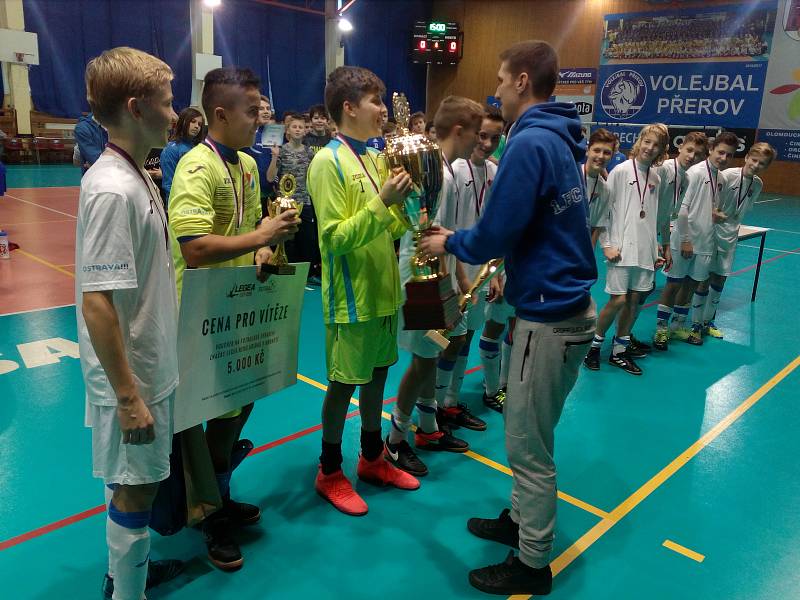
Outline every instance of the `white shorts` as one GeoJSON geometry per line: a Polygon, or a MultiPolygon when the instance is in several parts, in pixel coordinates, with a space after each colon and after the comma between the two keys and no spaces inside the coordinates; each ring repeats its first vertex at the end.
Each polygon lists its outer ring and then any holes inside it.
{"type": "Polygon", "coordinates": [[[104,480],[104,484],[140,485],[158,482],[167,479],[170,473],[170,463],[169,458],[172,446],[173,424],[173,408],[175,391],[166,398],[148,406],[154,421],[155,440],[150,444],[139,445],[123,444],[116,406],[104,406],[90,405],[88,409],[92,435],[93,475],[104,480]]]}
{"type": "Polygon", "coordinates": [[[635,266],[619,266],[608,263],[607,268],[605,292],[611,295],[625,295],[629,290],[641,292],[648,292],[652,290],[654,281],[654,270],[647,269],[635,266]]]}
{"type": "Polygon", "coordinates": [[[492,321],[501,324],[505,324],[507,320],[515,316],[515,308],[504,299],[498,302],[486,302],[485,317],[486,321],[492,321]]]}
{"type": "Polygon", "coordinates": [[[731,275],[735,254],[736,247],[735,246],[725,251],[718,250],[712,258],[709,271],[711,273],[727,277],[731,275]]]}
{"type": "Polygon", "coordinates": [[[683,258],[679,250],[671,249],[673,262],[670,270],[664,273],[671,279],[682,279],[687,276],[698,282],[702,282],[708,279],[709,271],[711,265],[712,257],[707,255],[695,255],[690,259],[683,258]]]}

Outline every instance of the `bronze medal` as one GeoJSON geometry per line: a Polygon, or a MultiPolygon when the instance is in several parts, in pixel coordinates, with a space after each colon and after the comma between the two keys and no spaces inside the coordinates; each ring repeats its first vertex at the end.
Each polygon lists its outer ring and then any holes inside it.
{"type": "Polygon", "coordinates": [[[647,213],[643,210],[641,210],[639,214],[640,218],[643,219],[645,218],[646,214],[647,213]]]}

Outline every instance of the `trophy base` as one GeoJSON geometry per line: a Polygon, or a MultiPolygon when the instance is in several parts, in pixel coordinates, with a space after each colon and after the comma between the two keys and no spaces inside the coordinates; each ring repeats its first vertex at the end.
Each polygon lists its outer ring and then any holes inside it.
{"type": "Polygon", "coordinates": [[[424,281],[410,281],[405,285],[407,299],[403,307],[405,330],[429,330],[452,329],[461,317],[457,295],[454,291],[449,277],[440,277],[424,281]]]}
{"type": "Polygon", "coordinates": [[[294,275],[296,272],[296,268],[294,265],[290,264],[275,265],[271,264],[265,264],[260,266],[263,272],[274,275],[294,275]]]}
{"type": "Polygon", "coordinates": [[[450,344],[450,340],[446,337],[439,331],[435,330],[429,330],[424,337],[436,345],[442,350],[445,350],[450,344]]]}

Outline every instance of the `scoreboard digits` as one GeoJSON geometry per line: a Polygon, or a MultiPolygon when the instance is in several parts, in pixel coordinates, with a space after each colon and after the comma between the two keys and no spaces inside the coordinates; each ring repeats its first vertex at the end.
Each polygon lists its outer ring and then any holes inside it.
{"type": "Polygon", "coordinates": [[[457,64],[463,56],[463,35],[459,30],[457,23],[450,22],[415,21],[412,43],[412,59],[414,63],[441,64],[457,64]]]}

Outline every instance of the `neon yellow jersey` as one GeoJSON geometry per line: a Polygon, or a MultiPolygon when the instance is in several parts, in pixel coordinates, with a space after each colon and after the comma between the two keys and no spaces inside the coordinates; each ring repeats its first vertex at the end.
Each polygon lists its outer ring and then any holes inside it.
{"type": "Polygon", "coordinates": [[[393,242],[406,231],[406,226],[398,207],[386,208],[377,191],[383,184],[377,169],[377,151],[369,149],[361,156],[363,166],[349,148],[336,138],[317,153],[310,165],[307,180],[308,189],[316,212],[322,262],[322,297],[324,323],[354,323],[395,314],[402,303],[397,259],[393,242]]]}
{"type": "MultiPolygon", "coordinates": [[[[181,158],[175,171],[169,199],[169,226],[173,233],[172,250],[176,272],[176,281],[179,299],[182,288],[182,277],[186,264],[180,249],[180,241],[208,234],[234,236],[252,232],[262,217],[258,171],[255,160],[242,152],[238,152],[239,164],[227,163],[228,169],[224,166],[221,158],[210,148],[201,142],[181,158]],[[241,223],[239,226],[235,201],[236,194],[241,202],[244,197],[241,223]]],[[[253,265],[253,253],[249,252],[236,258],[205,266],[213,268],[249,265],[253,265]]]]}

